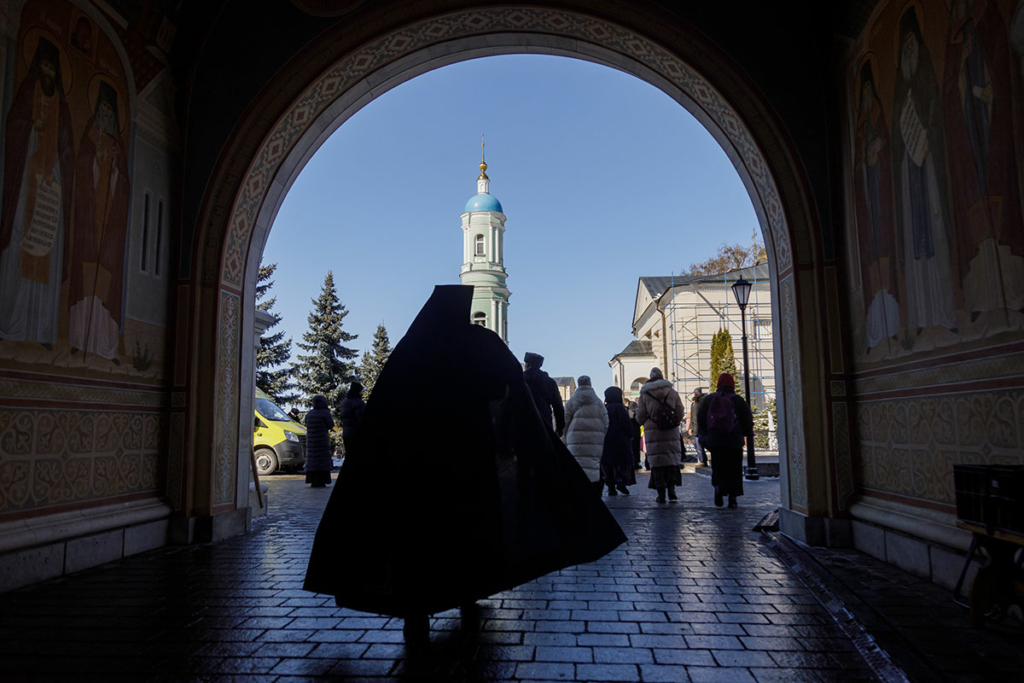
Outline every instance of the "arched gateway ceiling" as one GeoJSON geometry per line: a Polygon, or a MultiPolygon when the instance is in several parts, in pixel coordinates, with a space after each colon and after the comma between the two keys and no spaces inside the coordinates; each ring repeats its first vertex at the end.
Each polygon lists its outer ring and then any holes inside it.
{"type": "MultiPolygon", "coordinates": [[[[798,299],[815,297],[812,284],[798,297],[794,262],[812,261],[811,217],[800,172],[769,111],[726,58],[698,39],[684,40],[676,34],[676,52],[619,23],[572,11],[531,7],[473,9],[419,20],[380,34],[351,51],[326,36],[317,41],[318,48],[338,50],[336,62],[304,85],[288,78],[287,68],[264,89],[272,98],[289,97],[282,114],[271,122],[261,110],[252,109],[236,128],[232,141],[222,154],[203,203],[193,272],[207,285],[192,292],[193,345],[188,367],[176,376],[214,376],[216,390],[212,396],[196,382],[187,390],[193,410],[193,445],[201,463],[209,452],[212,467],[198,466],[212,476],[209,505],[214,508],[241,500],[247,474],[240,454],[247,453],[251,427],[238,416],[247,414],[251,385],[252,316],[255,276],[269,228],[291,183],[322,142],[351,115],[380,94],[428,70],[467,59],[500,54],[539,53],[579,58],[623,70],[660,88],[698,118],[725,149],[750,194],[769,252],[773,283],[773,310],[781,331],[776,360],[785,377],[780,426],[786,433],[780,442],[791,469],[799,473],[783,488],[795,509],[808,509],[804,464],[806,415],[802,387],[816,380],[801,369],[800,339],[809,335],[798,329],[798,299]],[[718,85],[730,89],[726,96],[701,73],[714,72],[718,85]]],[[[173,474],[173,461],[185,455],[171,453],[173,474]]]]}

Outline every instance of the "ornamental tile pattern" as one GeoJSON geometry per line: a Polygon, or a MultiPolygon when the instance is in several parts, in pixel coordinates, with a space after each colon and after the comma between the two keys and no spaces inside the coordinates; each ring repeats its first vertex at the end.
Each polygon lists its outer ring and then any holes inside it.
{"type": "Polygon", "coordinates": [[[165,419],[161,414],[118,411],[68,411],[36,409],[0,408],[0,514],[42,508],[54,505],[77,504],[145,492],[161,493],[163,483],[159,445],[165,419]]]}
{"type": "Polygon", "coordinates": [[[214,504],[232,503],[234,499],[234,479],[237,444],[239,386],[239,358],[240,296],[222,290],[220,305],[221,332],[219,350],[217,385],[217,400],[214,442],[215,446],[214,504]]]}
{"type": "Polygon", "coordinates": [[[782,330],[785,386],[786,443],[785,448],[790,494],[793,504],[806,508],[807,502],[807,485],[806,480],[805,445],[803,430],[803,413],[799,348],[796,329],[797,321],[795,290],[792,274],[780,280],[778,288],[780,299],[780,323],[782,330]]]}
{"type": "Polygon", "coordinates": [[[182,506],[182,485],[184,474],[185,415],[180,413],[173,413],[170,417],[170,426],[168,442],[167,481],[167,497],[175,510],[180,510],[182,506]]]}
{"type": "Polygon", "coordinates": [[[838,509],[845,510],[848,502],[855,489],[851,450],[851,438],[849,420],[848,407],[845,402],[834,402],[832,406],[833,410],[833,436],[835,464],[836,468],[837,502],[838,509]]]}
{"type": "Polygon", "coordinates": [[[861,448],[857,474],[867,489],[951,505],[955,504],[953,464],[1024,464],[1024,391],[1017,389],[861,402],[854,409],[857,437],[861,448]]]}

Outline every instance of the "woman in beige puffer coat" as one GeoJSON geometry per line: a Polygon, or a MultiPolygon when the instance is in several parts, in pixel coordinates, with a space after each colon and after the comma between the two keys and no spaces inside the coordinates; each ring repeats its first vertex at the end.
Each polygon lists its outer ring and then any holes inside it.
{"type": "Polygon", "coordinates": [[[602,487],[600,472],[600,462],[603,450],[605,436],[608,426],[608,415],[602,399],[597,395],[592,386],[590,377],[585,375],[577,378],[578,388],[565,406],[565,438],[566,446],[583,469],[600,494],[602,487]]]}
{"type": "Polygon", "coordinates": [[[635,420],[643,426],[646,446],[647,460],[651,468],[651,475],[648,487],[657,490],[657,503],[667,502],[665,495],[667,490],[669,500],[677,500],[675,487],[681,484],[680,464],[683,450],[679,426],[667,429],[660,429],[654,421],[653,414],[662,402],[672,410],[677,422],[681,422],[684,412],[684,408],[681,398],[670,382],[665,380],[660,369],[656,367],[651,369],[650,380],[643,385],[637,400],[638,406],[635,420]]]}

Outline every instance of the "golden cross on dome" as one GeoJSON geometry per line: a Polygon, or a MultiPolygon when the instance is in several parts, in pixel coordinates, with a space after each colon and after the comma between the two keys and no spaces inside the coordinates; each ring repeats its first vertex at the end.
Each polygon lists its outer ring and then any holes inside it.
{"type": "Polygon", "coordinates": [[[478,179],[489,179],[486,174],[487,165],[485,161],[484,150],[485,152],[485,146],[484,135],[482,132],[481,139],[481,163],[479,167],[481,171],[481,174],[478,179]]]}

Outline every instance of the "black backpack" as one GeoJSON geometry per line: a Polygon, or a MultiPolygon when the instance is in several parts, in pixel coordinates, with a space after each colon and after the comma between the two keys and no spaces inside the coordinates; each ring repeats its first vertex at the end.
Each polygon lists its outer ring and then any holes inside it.
{"type": "Polygon", "coordinates": [[[707,415],[707,428],[709,433],[720,435],[730,435],[737,427],[739,421],[731,394],[721,394],[717,392],[709,396],[710,403],[707,415]]]}
{"type": "Polygon", "coordinates": [[[678,428],[681,421],[673,408],[667,401],[663,401],[651,395],[657,403],[656,407],[651,412],[651,418],[658,429],[666,430],[671,429],[678,428]]]}

